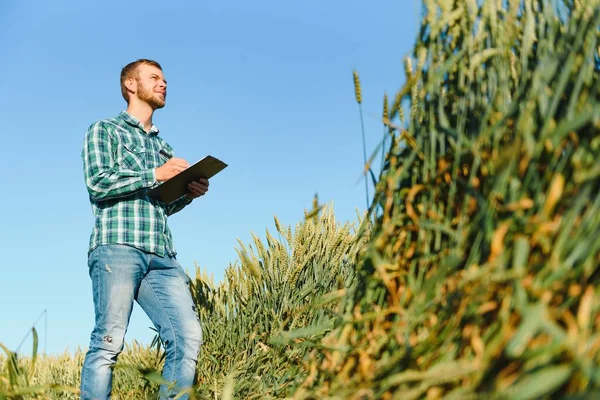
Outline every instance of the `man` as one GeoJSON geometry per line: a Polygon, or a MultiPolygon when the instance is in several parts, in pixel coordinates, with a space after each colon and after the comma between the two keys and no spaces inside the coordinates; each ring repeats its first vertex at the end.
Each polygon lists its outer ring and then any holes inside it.
{"type": "Polygon", "coordinates": [[[205,178],[189,185],[187,194],[170,205],[146,196],[146,191],[186,169],[189,165],[184,159],[173,157],[173,149],[158,135],[159,131],[152,123],[153,111],[164,107],[167,93],[167,84],[161,66],[153,60],[141,59],[126,65],[121,72],[121,92],[127,103],[127,109],[114,118],[101,120],[92,125],[85,136],[82,154],[85,181],[96,220],[91,235],[88,256],[89,273],[92,281],[95,313],[95,324],[81,373],[81,399],[110,399],[112,387],[112,369],[124,345],[124,338],[135,299],[156,327],[164,344],[166,355],[163,376],[165,380],[176,383],[175,389],[169,393],[166,385],[161,386],[161,398],[172,397],[181,389],[192,386],[195,374],[198,353],[202,342],[202,331],[189,289],[189,279],[177,261],[171,233],[167,224],[167,217],[179,211],[207,192],[209,184],[205,178]]]}

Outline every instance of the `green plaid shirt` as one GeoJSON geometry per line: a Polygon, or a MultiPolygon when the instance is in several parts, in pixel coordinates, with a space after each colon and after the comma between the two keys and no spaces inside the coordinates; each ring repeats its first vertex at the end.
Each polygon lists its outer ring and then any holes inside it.
{"type": "Polygon", "coordinates": [[[167,217],[182,209],[192,201],[183,197],[168,205],[145,195],[147,190],[157,185],[154,169],[165,163],[168,159],[161,152],[173,156],[173,148],[158,135],[158,130],[154,125],[147,134],[140,121],[123,110],[117,117],[98,121],[91,125],[85,136],[82,156],[85,180],[95,220],[90,240],[88,254],[100,244],[117,244],[130,245],[143,251],[161,256],[172,256],[176,255],[170,230],[167,224],[167,217]]]}

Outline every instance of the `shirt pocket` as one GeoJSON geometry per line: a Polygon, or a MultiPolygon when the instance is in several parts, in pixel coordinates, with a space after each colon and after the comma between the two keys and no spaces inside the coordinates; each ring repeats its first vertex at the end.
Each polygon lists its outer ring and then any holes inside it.
{"type": "Polygon", "coordinates": [[[147,151],[145,148],[137,144],[129,142],[123,142],[123,150],[121,155],[122,165],[127,168],[136,171],[141,171],[146,169],[147,151]]]}
{"type": "Polygon", "coordinates": [[[173,150],[170,146],[166,145],[167,146],[161,146],[158,151],[159,165],[163,164],[167,161],[174,156],[174,154],[173,150]]]}

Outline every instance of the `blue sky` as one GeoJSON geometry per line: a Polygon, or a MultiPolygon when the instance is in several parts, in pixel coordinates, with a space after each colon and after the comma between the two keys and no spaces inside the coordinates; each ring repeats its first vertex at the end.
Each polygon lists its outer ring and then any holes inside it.
{"type": "MultiPolygon", "coordinates": [[[[181,265],[193,274],[195,263],[219,281],[228,265],[236,261],[237,238],[249,244],[251,231],[262,237],[266,229],[274,231],[273,215],[286,225],[298,224],[316,192],[321,203],[331,203],[339,221],[356,221],[356,212],[365,210],[364,182],[360,180],[363,162],[360,122],[352,80],[353,68],[360,73],[368,151],[373,150],[383,134],[380,119],[384,91],[392,95],[404,82],[402,60],[411,50],[418,31],[419,3],[415,0],[202,2],[198,1],[105,1],[101,2],[4,0],[0,2],[0,139],[0,170],[2,174],[0,248],[0,342],[15,350],[39,315],[47,309],[47,334],[43,318],[36,326],[41,337],[40,350],[53,354],[87,347],[93,324],[93,306],[87,266],[87,248],[93,220],[83,180],[80,153],[85,130],[96,120],[114,116],[126,107],[119,90],[119,72],[124,65],[140,57],[160,61],[169,84],[166,107],[156,112],[153,120],[178,156],[193,162],[210,153],[230,166],[212,179],[209,193],[169,220],[181,265]]],[[[152,337],[151,323],[136,304],[126,339],[149,343],[152,337]]],[[[20,352],[29,353],[31,340],[27,339],[20,352]]]]}

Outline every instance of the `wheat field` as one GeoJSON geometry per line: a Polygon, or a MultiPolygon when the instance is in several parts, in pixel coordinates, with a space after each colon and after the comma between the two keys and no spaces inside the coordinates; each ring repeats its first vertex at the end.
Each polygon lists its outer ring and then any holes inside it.
{"type": "MultiPolygon", "coordinates": [[[[404,58],[405,84],[384,101],[381,120],[385,133],[370,159],[364,150],[365,178],[375,181],[375,194],[367,195],[368,211],[351,223],[338,223],[332,206],[315,203],[296,226],[282,226],[277,217],[264,242],[255,235],[252,243],[238,243],[239,259],[227,267],[224,281],[216,283],[197,267],[191,289],[206,333],[191,398],[222,399],[539,399],[600,399],[600,41],[600,0],[423,0],[421,26],[411,53],[404,58]],[[372,163],[379,151],[385,158],[380,172],[372,163]]],[[[76,399],[83,353],[43,356],[32,355],[20,359],[5,348],[0,360],[0,399],[76,399]]],[[[163,353],[159,338],[149,345],[130,343],[117,364],[114,398],[155,399],[163,353]]],[[[363,106],[359,71],[353,71],[352,80],[361,119],[363,106]]]]}

